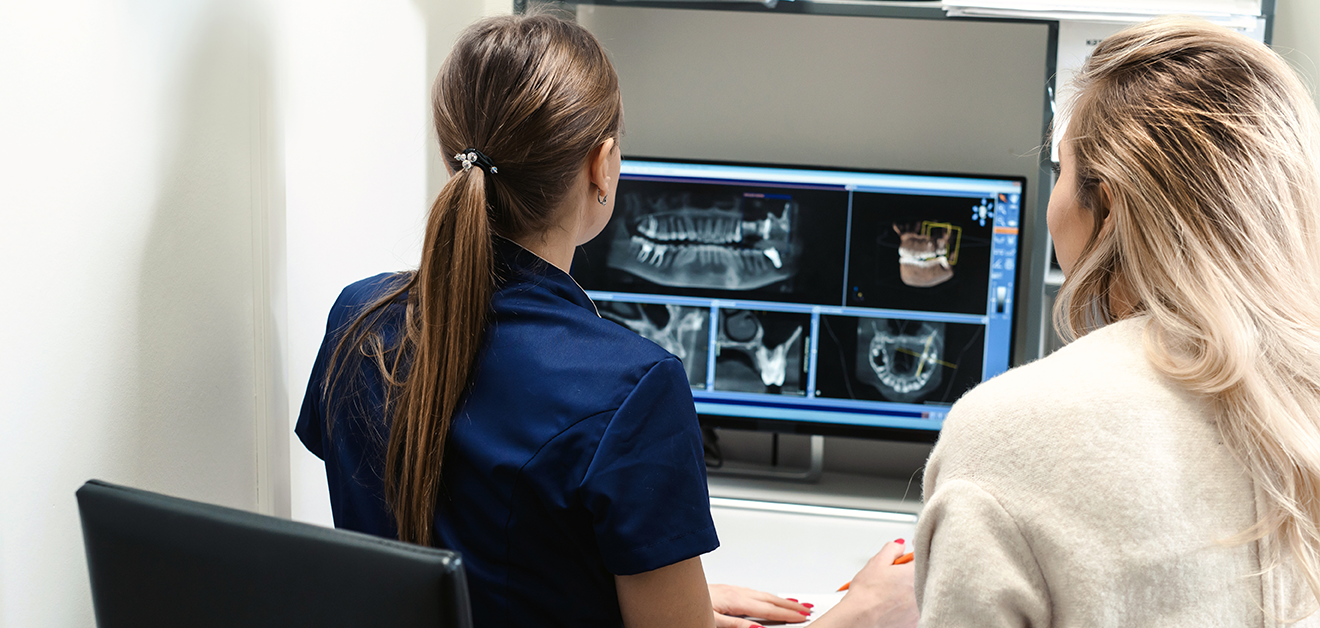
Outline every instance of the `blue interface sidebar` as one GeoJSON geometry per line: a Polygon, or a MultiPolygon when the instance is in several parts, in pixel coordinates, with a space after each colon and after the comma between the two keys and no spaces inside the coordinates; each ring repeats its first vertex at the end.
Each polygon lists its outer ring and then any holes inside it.
{"type": "Polygon", "coordinates": [[[1009,369],[1010,342],[994,341],[1000,338],[1011,338],[1012,331],[1020,226],[1020,193],[997,193],[993,225],[990,281],[987,308],[987,339],[984,363],[983,380],[988,379],[1009,369]]]}

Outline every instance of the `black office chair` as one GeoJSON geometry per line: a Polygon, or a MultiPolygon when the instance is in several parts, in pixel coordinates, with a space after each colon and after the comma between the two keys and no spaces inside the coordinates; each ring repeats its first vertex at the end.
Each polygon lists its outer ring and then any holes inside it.
{"type": "Polygon", "coordinates": [[[92,480],[77,491],[97,622],[99,628],[136,627],[371,627],[470,628],[472,622],[462,561],[458,554],[181,499],[92,480]]]}

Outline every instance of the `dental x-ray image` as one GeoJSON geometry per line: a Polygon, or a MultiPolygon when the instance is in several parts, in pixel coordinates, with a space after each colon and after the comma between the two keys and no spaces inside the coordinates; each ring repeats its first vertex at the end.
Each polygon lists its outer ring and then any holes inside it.
{"type": "Polygon", "coordinates": [[[664,304],[645,304],[621,301],[597,301],[597,307],[601,317],[626,327],[657,344],[677,357],[682,362],[692,388],[702,389],[706,388],[709,340],[710,310],[705,308],[664,304]]]}
{"type": "Polygon", "coordinates": [[[971,210],[986,202],[983,198],[923,196],[858,192],[854,195],[849,258],[847,305],[878,308],[974,314],[987,314],[993,224],[970,219],[971,210]]]}
{"type": "Polygon", "coordinates": [[[893,401],[910,402],[924,398],[942,382],[944,368],[957,369],[958,365],[943,361],[945,333],[945,322],[903,321],[891,319],[864,319],[858,320],[855,378],[874,387],[884,397],[893,401]]]}
{"type": "Polygon", "coordinates": [[[892,226],[900,238],[899,251],[900,278],[905,285],[921,288],[936,286],[952,278],[960,250],[961,238],[961,228],[950,224],[926,221],[918,225],[892,226]]]}
{"type": "Polygon", "coordinates": [[[846,230],[847,192],[796,188],[754,188],[737,185],[624,179],[620,182],[614,216],[600,235],[582,248],[574,262],[573,275],[587,289],[691,296],[752,298],[807,303],[837,304],[842,293],[843,243],[840,237],[846,230]]]}
{"type": "Polygon", "coordinates": [[[716,346],[715,390],[804,396],[806,338],[810,333],[811,318],[809,314],[742,310],[720,310],[717,317],[718,323],[716,346]]]}
{"type": "Polygon", "coordinates": [[[798,272],[798,246],[793,245],[794,225],[799,220],[800,206],[790,198],[699,197],[689,193],[645,196],[637,191],[621,196],[625,212],[632,220],[615,222],[614,240],[608,261],[610,267],[628,272],[658,284],[683,288],[703,288],[740,291],[755,289],[790,278],[798,272]]]}
{"type": "Polygon", "coordinates": [[[904,403],[951,403],[981,380],[984,328],[980,325],[913,320],[822,315],[817,361],[817,397],[880,400],[904,403]]]}

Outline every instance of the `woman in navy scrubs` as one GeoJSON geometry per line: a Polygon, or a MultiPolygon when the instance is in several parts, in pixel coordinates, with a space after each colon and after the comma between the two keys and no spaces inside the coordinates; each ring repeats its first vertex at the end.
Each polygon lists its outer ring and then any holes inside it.
{"type": "MultiPolygon", "coordinates": [[[[348,286],[333,306],[296,429],[304,445],[325,460],[336,526],[460,552],[467,567],[477,626],[750,626],[737,614],[800,622],[811,610],[791,601],[741,588],[707,588],[698,556],[719,546],[709,509],[701,441],[687,377],[679,361],[654,343],[599,317],[592,302],[567,273],[575,247],[598,235],[611,215],[620,166],[621,101],[615,72],[595,38],[575,24],[545,15],[492,18],[465,31],[439,73],[433,91],[434,123],[452,175],[430,210],[420,267],[412,272],[379,275],[348,286]]],[[[910,566],[890,566],[900,547],[890,543],[857,578],[843,604],[822,621],[842,625],[902,625],[914,619],[910,566]]]]}

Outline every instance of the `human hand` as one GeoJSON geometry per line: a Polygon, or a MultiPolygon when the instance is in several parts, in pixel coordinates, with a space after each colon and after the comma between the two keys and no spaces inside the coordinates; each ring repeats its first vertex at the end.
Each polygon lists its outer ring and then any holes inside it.
{"type": "Polygon", "coordinates": [[[866,564],[850,582],[847,595],[825,616],[842,625],[869,626],[876,628],[910,628],[916,626],[919,616],[914,593],[914,566],[911,562],[901,565],[893,565],[894,561],[906,552],[906,546],[901,539],[887,544],[875,555],[866,564]]]}
{"type": "Polygon", "coordinates": [[[748,616],[768,620],[796,623],[804,621],[811,613],[811,605],[747,588],[729,585],[708,585],[715,617],[716,628],[749,628],[760,624],[743,618],[748,616]]]}

